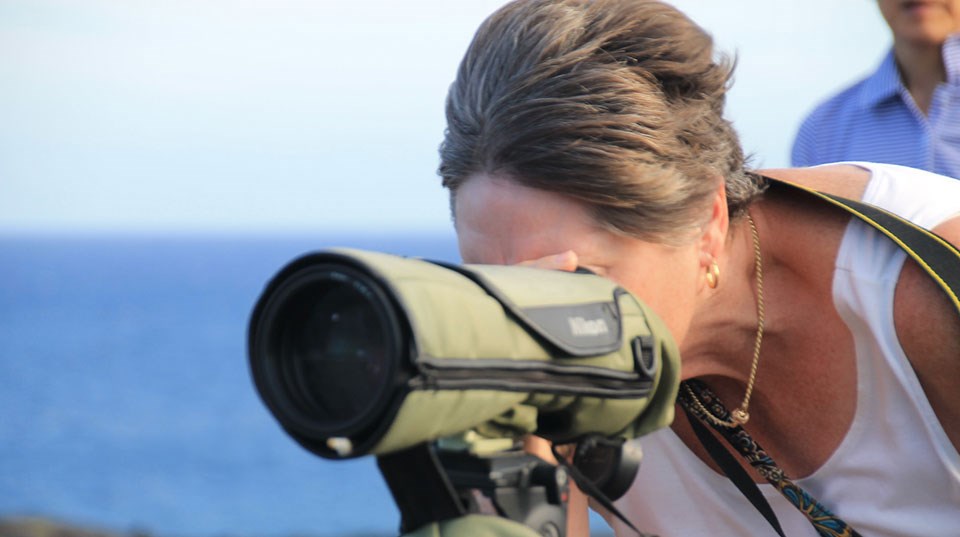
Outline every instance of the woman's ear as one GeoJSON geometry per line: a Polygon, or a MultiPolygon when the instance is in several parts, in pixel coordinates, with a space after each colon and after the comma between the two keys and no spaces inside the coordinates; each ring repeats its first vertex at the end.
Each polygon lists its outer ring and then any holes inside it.
{"type": "Polygon", "coordinates": [[[724,181],[719,179],[715,188],[709,218],[702,228],[702,234],[700,238],[700,263],[706,270],[714,262],[718,260],[725,247],[729,225],[729,216],[724,181]]]}

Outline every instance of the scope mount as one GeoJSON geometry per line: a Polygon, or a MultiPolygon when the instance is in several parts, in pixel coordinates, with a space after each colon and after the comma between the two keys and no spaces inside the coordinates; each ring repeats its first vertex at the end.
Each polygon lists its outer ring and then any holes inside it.
{"type": "Polygon", "coordinates": [[[408,533],[432,522],[441,522],[473,514],[497,516],[521,523],[544,537],[565,537],[569,488],[568,474],[563,467],[550,464],[535,456],[519,450],[511,450],[488,455],[476,455],[468,452],[439,449],[432,443],[422,443],[407,449],[377,457],[378,465],[401,513],[400,533],[408,533]]]}

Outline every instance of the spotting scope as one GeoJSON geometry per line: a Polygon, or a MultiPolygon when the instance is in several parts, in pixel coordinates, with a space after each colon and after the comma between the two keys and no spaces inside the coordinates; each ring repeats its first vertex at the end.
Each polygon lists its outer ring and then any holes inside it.
{"type": "Polygon", "coordinates": [[[612,281],[596,275],[511,266],[445,264],[369,251],[339,249],[310,253],[289,263],[269,282],[254,308],[248,331],[250,369],[261,398],[284,429],[305,448],[325,458],[342,458],[385,453],[470,430],[489,438],[516,437],[530,432],[561,444],[589,435],[637,437],[671,422],[678,383],[678,351],[664,324],[646,305],[612,281]]]}

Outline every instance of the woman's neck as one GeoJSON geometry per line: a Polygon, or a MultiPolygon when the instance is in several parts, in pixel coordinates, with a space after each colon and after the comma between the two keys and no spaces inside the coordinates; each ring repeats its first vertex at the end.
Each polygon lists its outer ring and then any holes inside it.
{"type": "MultiPolygon", "coordinates": [[[[839,240],[848,218],[831,207],[785,193],[771,192],[749,209],[758,231],[760,244],[765,317],[759,367],[762,376],[775,373],[774,359],[783,353],[782,346],[797,346],[795,339],[804,326],[813,325],[827,317],[823,312],[832,305],[832,277],[839,240]]],[[[704,299],[698,308],[681,349],[683,360],[682,378],[712,377],[711,386],[721,388],[715,381],[722,381],[745,385],[749,376],[758,324],[755,252],[750,226],[746,220],[740,220],[732,231],[721,268],[722,274],[720,286],[704,299]]],[[[758,382],[757,389],[763,389],[763,382],[758,382]]]]}
{"type": "MultiPolygon", "coordinates": [[[[698,307],[681,348],[684,378],[718,376],[746,381],[752,358],[752,348],[757,328],[757,308],[755,250],[749,224],[744,218],[734,224],[722,257],[719,261],[721,272],[719,285],[704,297],[698,307]]],[[[755,216],[760,235],[761,248],[764,262],[768,260],[767,247],[763,244],[762,225],[759,216],[755,216]]],[[[751,213],[759,213],[753,207],[751,213]]]]}

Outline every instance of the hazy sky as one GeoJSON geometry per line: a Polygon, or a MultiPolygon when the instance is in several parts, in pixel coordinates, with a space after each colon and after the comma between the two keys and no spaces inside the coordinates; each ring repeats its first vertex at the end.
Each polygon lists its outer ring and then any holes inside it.
{"type": "MultiPolygon", "coordinates": [[[[446,195],[436,175],[437,149],[443,131],[443,99],[461,56],[478,24],[504,0],[370,0],[363,2],[316,0],[0,0],[0,232],[152,231],[185,233],[306,231],[417,232],[449,229],[446,195]]],[[[728,111],[757,165],[785,166],[794,132],[802,116],[822,97],[875,68],[891,41],[873,0],[676,0],[676,4],[715,36],[721,49],[738,54],[739,68],[728,111]]]]}

